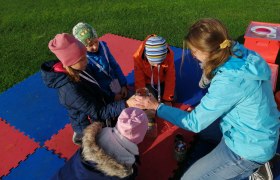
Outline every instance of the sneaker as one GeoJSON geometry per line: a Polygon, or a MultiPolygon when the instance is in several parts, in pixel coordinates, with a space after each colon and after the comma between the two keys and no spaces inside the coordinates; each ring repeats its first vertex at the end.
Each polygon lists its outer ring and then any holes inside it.
{"type": "Polygon", "coordinates": [[[262,166],[255,172],[249,177],[249,180],[273,180],[273,175],[271,170],[270,163],[268,162],[266,163],[262,166]]]}
{"type": "Polygon", "coordinates": [[[72,139],[73,143],[79,146],[83,145],[82,144],[82,139],[83,135],[81,134],[77,134],[79,133],[74,132],[72,139]]]}

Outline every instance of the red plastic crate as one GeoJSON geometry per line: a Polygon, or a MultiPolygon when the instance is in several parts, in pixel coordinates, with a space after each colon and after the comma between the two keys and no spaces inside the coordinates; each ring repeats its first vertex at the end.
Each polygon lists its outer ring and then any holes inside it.
{"type": "Polygon", "coordinates": [[[276,64],[274,64],[268,63],[269,67],[270,65],[271,73],[271,80],[273,91],[275,91],[276,87],[278,74],[278,70],[279,66],[276,64]]]}
{"type": "Polygon", "coordinates": [[[245,40],[244,46],[251,50],[253,50],[260,54],[268,63],[275,63],[277,55],[279,50],[280,32],[280,24],[267,23],[261,22],[256,22],[252,21],[248,27],[244,36],[245,40]]]}

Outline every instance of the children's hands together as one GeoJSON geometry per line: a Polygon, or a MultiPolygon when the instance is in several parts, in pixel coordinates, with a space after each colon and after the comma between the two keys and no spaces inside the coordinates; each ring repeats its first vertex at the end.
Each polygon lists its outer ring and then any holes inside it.
{"type": "Polygon", "coordinates": [[[137,104],[139,108],[144,109],[151,109],[156,110],[158,108],[159,104],[158,102],[153,95],[150,94],[150,96],[136,96],[135,100],[137,101],[137,104]]]}
{"type": "Polygon", "coordinates": [[[137,102],[138,103],[135,99],[136,96],[135,95],[131,96],[127,101],[126,99],[126,103],[127,107],[135,107],[140,108],[137,106],[137,102]]]}

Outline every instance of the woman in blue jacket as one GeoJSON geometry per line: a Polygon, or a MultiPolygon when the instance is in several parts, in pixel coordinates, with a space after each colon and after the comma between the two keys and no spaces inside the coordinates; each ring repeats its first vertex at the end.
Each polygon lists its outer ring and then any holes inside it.
{"type": "Polygon", "coordinates": [[[279,136],[279,126],[280,128],[279,113],[274,100],[272,88],[270,80],[271,76],[271,72],[269,66],[258,54],[231,40],[224,25],[219,21],[215,19],[202,19],[192,25],[185,39],[185,41],[193,56],[202,63],[203,74],[209,84],[208,92],[201,100],[200,104],[195,107],[191,112],[187,112],[158,103],[153,97],[140,97],[135,101],[138,101],[138,107],[156,110],[159,117],[163,118],[180,127],[195,132],[199,132],[206,128],[219,118],[220,120],[220,128],[223,135],[221,140],[217,147],[211,152],[194,163],[183,175],[182,179],[205,179],[209,180],[230,179],[242,179],[249,176],[259,167],[271,159],[275,154],[279,136]]]}
{"type": "Polygon", "coordinates": [[[54,36],[56,37],[49,42],[49,48],[56,56],[59,60],[48,61],[41,65],[42,78],[47,87],[58,89],[58,92],[60,103],[67,108],[70,118],[72,127],[74,131],[73,139],[74,143],[80,144],[81,142],[83,129],[89,125],[92,121],[99,120],[105,123],[110,119],[117,117],[126,106],[130,104],[130,100],[125,101],[123,100],[112,102],[105,101],[107,96],[102,90],[99,84],[95,79],[94,74],[91,68],[89,68],[86,56],[86,50],[85,46],[71,35],[64,33],[54,36]]]}

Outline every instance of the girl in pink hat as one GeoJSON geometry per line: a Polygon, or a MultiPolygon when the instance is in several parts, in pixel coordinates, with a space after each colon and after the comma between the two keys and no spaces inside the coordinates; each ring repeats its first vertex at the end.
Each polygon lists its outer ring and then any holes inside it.
{"type": "Polygon", "coordinates": [[[100,87],[99,83],[94,78],[92,70],[88,66],[88,61],[86,57],[86,49],[84,45],[70,34],[63,33],[61,34],[57,34],[49,43],[48,47],[56,56],[58,60],[49,61],[42,64],[41,68],[42,78],[47,87],[54,88],[58,90],[59,99],[61,104],[65,106],[68,111],[74,133],[73,138],[74,143],[80,144],[81,142],[83,129],[84,129],[93,121],[99,120],[105,123],[111,118],[116,118],[126,106],[131,105],[129,100],[126,101],[122,100],[114,102],[108,102],[105,94],[100,87]]]}
{"type": "Polygon", "coordinates": [[[53,178],[54,179],[66,180],[71,179],[96,179],[100,180],[105,179],[135,179],[137,172],[137,159],[139,159],[139,152],[137,144],[143,141],[143,140],[148,128],[148,119],[144,111],[136,108],[127,108],[122,111],[114,128],[108,127],[102,129],[102,125],[96,121],[85,129],[84,133],[82,146],[72,157],[59,171],[53,178]]]}

